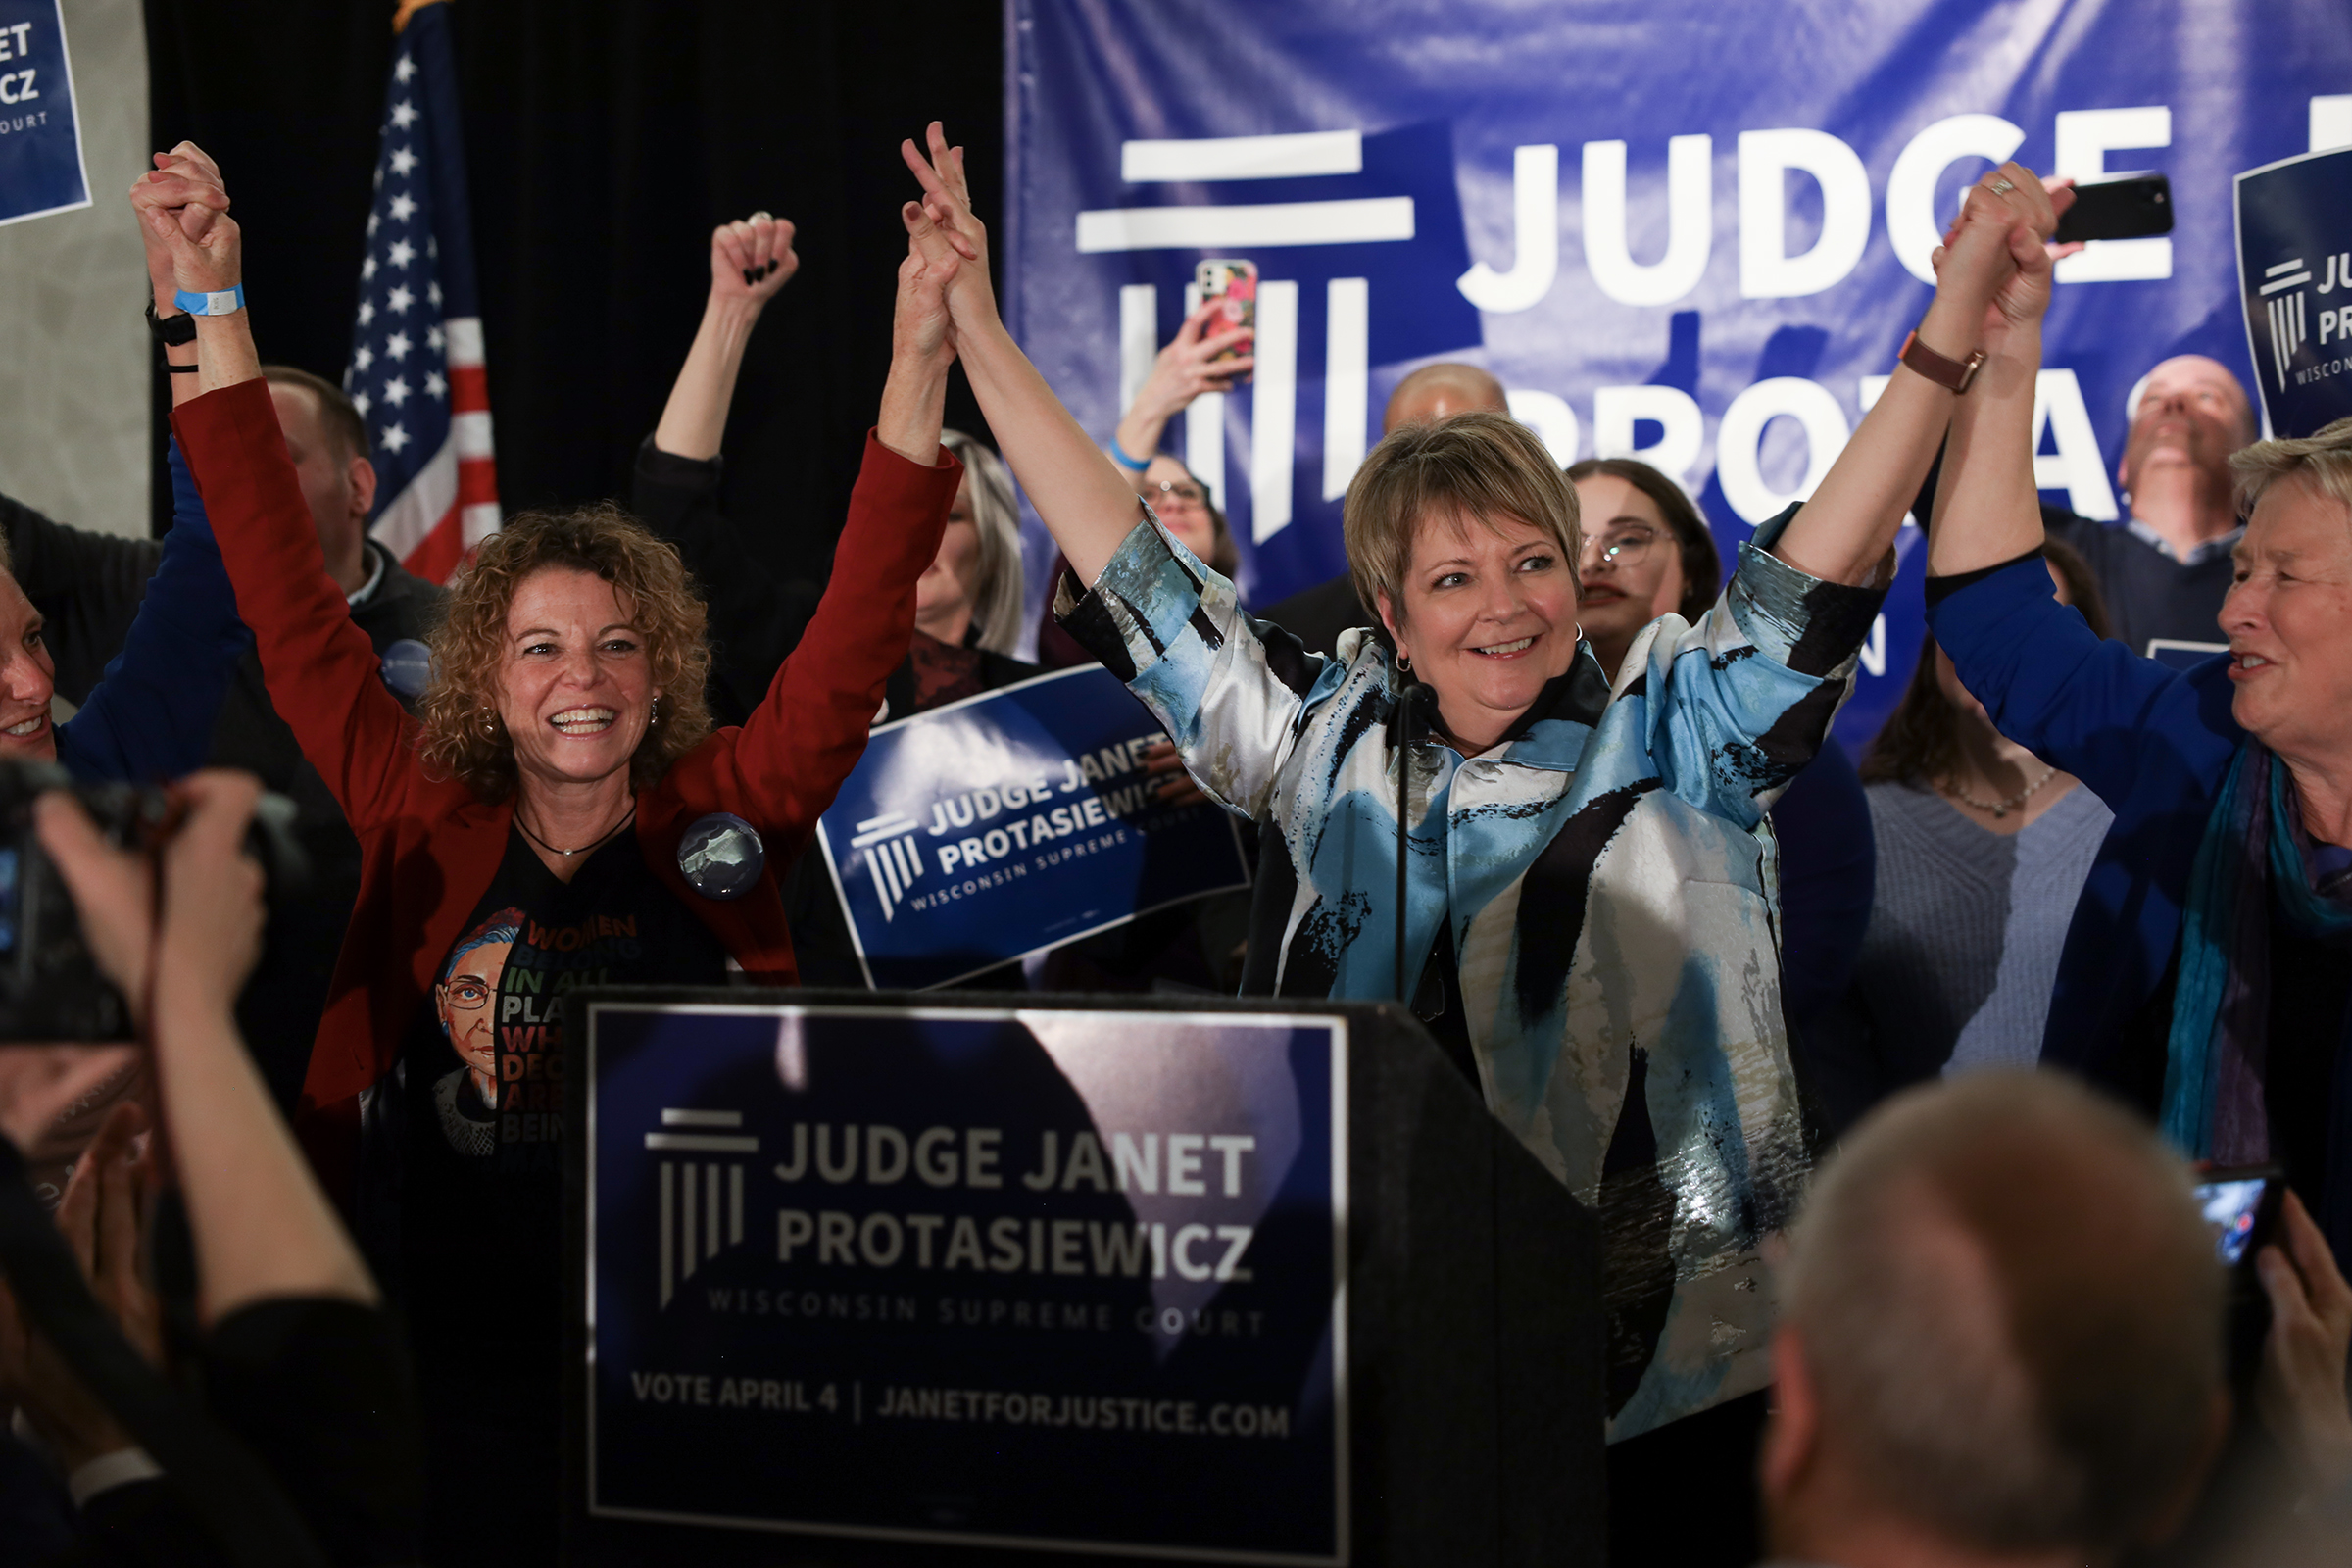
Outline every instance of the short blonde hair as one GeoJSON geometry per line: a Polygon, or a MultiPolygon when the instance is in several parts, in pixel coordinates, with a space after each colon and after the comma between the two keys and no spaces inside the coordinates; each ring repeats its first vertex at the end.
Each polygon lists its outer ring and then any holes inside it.
{"type": "Polygon", "coordinates": [[[1001,655],[1014,656],[1024,627],[1025,579],[1018,513],[1011,476],[1002,459],[979,439],[958,430],[942,431],[941,442],[963,465],[970,495],[970,509],[979,543],[975,583],[969,588],[978,647],[1001,655]]]}
{"type": "Polygon", "coordinates": [[[2247,515],[2266,493],[2278,482],[2295,479],[2352,511],[2352,417],[2338,418],[2308,438],[2264,440],[2233,453],[2230,460],[2239,509],[2247,515]]]}
{"type": "Polygon", "coordinates": [[[419,702],[420,752],[429,768],[466,784],[486,800],[504,800],[517,782],[513,739],[498,714],[499,673],[507,655],[509,611],[517,590],[534,573],[549,568],[588,572],[612,584],[636,630],[645,636],[652,680],[662,694],[631,762],[631,789],[644,790],[712,731],[704,692],[710,664],[706,608],[675,549],[609,501],[563,513],[524,513],[488,537],[453,585],[441,621],[430,636],[432,677],[419,702]]]}
{"type": "Polygon", "coordinates": [[[1506,414],[1476,410],[1434,422],[1406,424],[1383,439],[1368,456],[1348,489],[1344,513],[1344,539],[1351,576],[1363,605],[1377,613],[1385,596],[1395,616],[1401,619],[1402,590],[1418,530],[1429,520],[1445,515],[1473,519],[1492,527],[1503,518],[1517,518],[1549,536],[1562,549],[1564,567],[1574,573],[1582,549],[1576,490],[1533,431],[1506,414]]]}

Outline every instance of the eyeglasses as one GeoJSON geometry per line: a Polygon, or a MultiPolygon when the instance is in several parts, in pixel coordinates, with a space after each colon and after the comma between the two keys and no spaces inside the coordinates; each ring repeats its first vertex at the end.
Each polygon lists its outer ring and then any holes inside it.
{"type": "Polygon", "coordinates": [[[468,977],[445,983],[444,991],[450,1006],[466,1010],[476,1010],[484,1006],[493,995],[491,988],[479,979],[468,977]]]}
{"type": "Polygon", "coordinates": [[[1205,505],[1205,493],[1199,485],[1191,482],[1163,481],[1138,490],[1140,498],[1157,508],[1172,502],[1198,507],[1205,505]]]}
{"type": "Polygon", "coordinates": [[[1642,564],[1660,536],[1655,530],[1646,528],[1630,528],[1612,534],[1589,538],[1584,542],[1585,556],[1595,566],[1616,566],[1631,567],[1642,564]]]}

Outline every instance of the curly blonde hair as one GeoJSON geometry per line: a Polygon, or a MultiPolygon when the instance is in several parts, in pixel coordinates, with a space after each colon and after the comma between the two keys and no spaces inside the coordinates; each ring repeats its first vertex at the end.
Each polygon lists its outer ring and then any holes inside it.
{"type": "Polygon", "coordinates": [[[677,552],[610,501],[562,513],[528,513],[513,518],[480,545],[472,562],[453,584],[442,620],[430,637],[433,675],[418,705],[421,756],[429,767],[466,784],[487,800],[503,800],[514,791],[517,777],[513,741],[498,711],[499,673],[508,655],[507,620],[514,595],[525,580],[545,568],[589,572],[613,585],[636,629],[645,637],[653,682],[662,695],[631,762],[631,789],[646,789],[713,729],[704,693],[710,663],[706,607],[677,552]]]}

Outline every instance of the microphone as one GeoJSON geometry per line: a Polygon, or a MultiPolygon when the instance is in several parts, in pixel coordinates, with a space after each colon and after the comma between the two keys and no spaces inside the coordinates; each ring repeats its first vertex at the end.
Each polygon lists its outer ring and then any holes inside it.
{"type": "Polygon", "coordinates": [[[1395,969],[1397,1004],[1410,1008],[1415,999],[1406,969],[1407,874],[1410,851],[1409,832],[1409,753],[1426,718],[1436,710],[1435,689],[1407,674],[1397,690],[1392,719],[1392,743],[1397,761],[1396,906],[1395,926],[1395,969]]]}

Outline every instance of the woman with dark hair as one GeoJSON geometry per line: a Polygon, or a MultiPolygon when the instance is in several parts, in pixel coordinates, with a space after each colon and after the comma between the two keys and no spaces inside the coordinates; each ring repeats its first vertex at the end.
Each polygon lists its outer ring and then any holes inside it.
{"type": "MultiPolygon", "coordinates": [[[[961,469],[939,446],[949,350],[942,290],[959,264],[909,256],[900,272],[892,368],[824,595],[794,656],[742,727],[714,728],[704,697],[711,659],[703,605],[674,549],[612,504],[518,516],[487,539],[451,593],[419,711],[412,718],[378,677],[376,656],[330,577],[265,384],[242,305],[197,322],[203,395],[175,410],[174,422],[209,506],[272,698],[342,807],[362,846],[364,874],[301,1101],[304,1137],[330,1187],[359,1186],[357,1218],[379,1267],[399,1290],[416,1348],[433,1500],[422,1559],[445,1564],[553,1562],[557,1539],[562,1106],[563,996],[581,984],[720,984],[733,964],[759,984],[789,985],[797,977],[781,877],[859,755],[889,673],[904,661],[916,614],[916,579],[934,560],[961,469]],[[438,1089],[468,1062],[434,1003],[443,974],[495,1014],[495,1122],[466,1113],[481,1080],[459,1078],[445,1117],[438,1089]],[[501,953],[476,945],[486,923],[518,932],[501,953]]],[[[170,177],[158,200],[214,214],[199,235],[168,234],[179,288],[230,301],[240,277],[239,240],[224,192],[199,172],[170,177]]]]}
{"type": "Polygon", "coordinates": [[[1613,673],[1640,629],[1669,612],[1693,621],[1714,603],[1722,577],[1720,556],[1710,528],[1687,495],[1667,474],[1638,458],[1588,458],[1569,466],[1565,474],[1577,488],[1587,525],[1580,622],[1603,668],[1613,673]]]}
{"type": "MultiPolygon", "coordinates": [[[[1801,1064],[1833,1132],[1841,1132],[1887,1094],[1944,1072],[2037,1063],[2062,945],[2090,866],[2114,815],[2074,778],[1999,733],[1931,633],[1926,635],[1909,685],[1861,764],[1879,864],[1876,896],[1851,988],[1804,1040],[1801,1064]]],[[[2060,604],[2073,606],[2102,639],[2110,629],[2095,578],[2076,551],[2052,538],[2040,550],[2060,604]]]]}
{"type": "MultiPolygon", "coordinates": [[[[1711,530],[1691,501],[1667,474],[1637,458],[1587,459],[1567,468],[1588,526],[1580,565],[1580,624],[1600,667],[1614,681],[1632,642],[1647,624],[1670,612],[1695,624],[1721,591],[1721,562],[1711,530]]],[[[1779,844],[1778,871],[1783,916],[1783,1003],[1801,1070],[1806,1066],[1803,1031],[1846,991],[1868,923],[1873,896],[1873,842],[1861,783],[1842,745],[1832,737],[1790,782],[1767,816],[1779,844]]]]}

